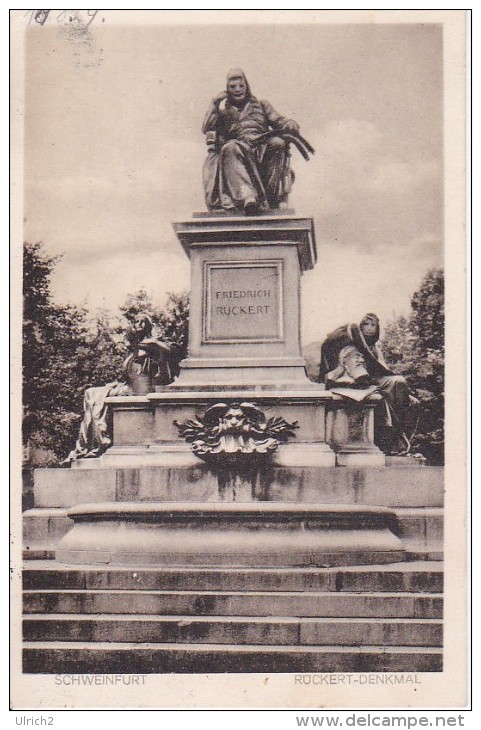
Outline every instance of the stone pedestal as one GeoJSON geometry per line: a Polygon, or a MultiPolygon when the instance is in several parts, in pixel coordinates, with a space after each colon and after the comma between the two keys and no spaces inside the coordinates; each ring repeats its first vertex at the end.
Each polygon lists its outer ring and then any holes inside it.
{"type": "Polygon", "coordinates": [[[219,385],[243,387],[262,385],[288,388],[312,385],[306,376],[300,348],[300,277],[303,271],[313,268],[316,260],[316,248],[312,218],[276,215],[251,218],[218,216],[195,218],[190,221],[174,224],[174,229],[191,262],[190,316],[189,327],[189,351],[187,359],[183,361],[179,378],[171,387],[175,389],[219,385]]]}
{"type": "Polygon", "coordinates": [[[374,408],[382,402],[382,395],[374,394],[359,402],[338,394],[331,393],[332,399],[329,405],[326,417],[326,439],[336,453],[336,466],[365,466],[372,467],[385,465],[385,455],[374,443],[374,408]]]}
{"type": "MultiPolygon", "coordinates": [[[[219,403],[253,403],[265,413],[266,418],[281,417],[290,423],[297,422],[295,434],[288,442],[280,445],[270,458],[273,464],[289,466],[335,466],[334,452],[326,442],[325,419],[326,404],[332,399],[330,393],[313,384],[313,388],[280,391],[275,389],[240,389],[226,388],[219,390],[197,386],[195,390],[176,389],[168,386],[146,396],[113,397],[107,400],[112,409],[114,445],[96,461],[101,467],[110,465],[129,466],[153,465],[162,466],[194,466],[203,462],[192,451],[190,446],[180,435],[175,423],[202,416],[208,408],[219,403]]],[[[77,462],[80,468],[90,467],[93,460],[77,462]]]]}

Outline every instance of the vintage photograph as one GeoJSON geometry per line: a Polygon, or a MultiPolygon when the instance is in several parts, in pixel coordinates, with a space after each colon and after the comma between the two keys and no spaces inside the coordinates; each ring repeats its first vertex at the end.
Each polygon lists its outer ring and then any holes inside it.
{"type": "Polygon", "coordinates": [[[12,269],[19,278],[19,300],[13,309],[22,339],[18,392],[23,427],[12,504],[16,548],[13,644],[16,706],[88,707],[159,706],[421,706],[466,704],[466,459],[464,422],[455,423],[453,397],[461,419],[465,384],[451,374],[466,346],[464,339],[464,11],[187,11],[18,10],[12,11],[14,100],[18,105],[14,146],[18,212],[12,269]],[[321,698],[312,676],[351,677],[349,688],[333,679],[321,698]],[[81,678],[103,676],[102,688],[81,678]]]}

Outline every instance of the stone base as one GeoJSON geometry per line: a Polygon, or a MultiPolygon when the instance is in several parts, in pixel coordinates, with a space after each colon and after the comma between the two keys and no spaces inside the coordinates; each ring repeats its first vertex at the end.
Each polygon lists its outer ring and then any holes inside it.
{"type": "Polygon", "coordinates": [[[290,443],[286,444],[281,444],[272,456],[272,464],[276,466],[295,467],[328,467],[335,466],[335,455],[331,448],[327,444],[321,443],[307,443],[299,444],[290,443]]]}
{"type": "MultiPolygon", "coordinates": [[[[325,439],[325,409],[332,396],[318,384],[308,383],[307,387],[288,389],[284,387],[266,387],[250,388],[232,387],[218,390],[211,386],[197,389],[167,386],[145,396],[114,397],[107,399],[113,414],[114,445],[98,461],[100,467],[119,466],[125,467],[156,466],[179,467],[200,465],[203,461],[192,452],[190,445],[180,436],[176,424],[203,416],[208,408],[219,403],[233,404],[252,403],[262,410],[267,420],[273,417],[282,417],[289,423],[297,423],[294,434],[286,444],[280,444],[273,456],[273,463],[288,466],[335,466],[335,456],[325,439]]],[[[90,460],[76,462],[76,468],[95,468],[90,460]]]]}
{"type": "Polygon", "coordinates": [[[385,455],[374,443],[374,409],[382,400],[382,396],[377,392],[358,402],[348,397],[337,394],[333,390],[331,403],[327,406],[326,421],[326,440],[336,452],[336,466],[369,467],[385,466],[385,455]]]}
{"type": "MultiPolygon", "coordinates": [[[[326,449],[324,444],[282,444],[276,457],[283,461],[282,465],[270,463],[249,468],[226,467],[220,471],[200,461],[185,443],[175,457],[193,461],[189,466],[158,466],[145,464],[149,449],[137,447],[117,447],[110,466],[100,459],[83,461],[83,468],[65,469],[37,469],[34,478],[35,508],[24,513],[24,547],[29,558],[54,557],[58,542],[74,525],[67,508],[88,503],[116,503],[121,512],[124,505],[134,502],[148,511],[159,501],[169,510],[177,503],[201,502],[209,509],[232,505],[237,509],[250,508],[269,514],[281,503],[281,507],[296,510],[333,506],[335,512],[341,503],[346,511],[353,507],[352,518],[355,522],[359,509],[370,509],[368,505],[382,505],[396,512],[396,523],[391,531],[402,541],[405,560],[442,560],[443,490],[443,469],[439,467],[420,467],[415,463],[409,468],[323,466],[321,461],[333,459],[334,453],[326,449]],[[135,457],[139,462],[137,466],[118,466],[117,460],[124,458],[131,463],[135,457]],[[300,460],[317,463],[313,466],[294,466],[300,460]]],[[[150,458],[166,457],[166,452],[152,450],[150,458]]],[[[245,543],[245,533],[240,531],[237,538],[239,545],[245,543]]],[[[351,561],[352,556],[338,554],[336,558],[351,561]]]]}
{"type": "MultiPolygon", "coordinates": [[[[80,460],[72,467],[77,469],[104,468],[111,466],[139,468],[143,466],[160,467],[198,467],[202,462],[192,451],[188,444],[171,444],[146,447],[113,447],[98,459],[92,460],[80,460]]],[[[309,467],[330,467],[336,465],[336,456],[327,444],[319,443],[311,444],[281,444],[268,461],[274,466],[309,467]]]]}
{"type": "MultiPolygon", "coordinates": [[[[443,559],[443,508],[399,508],[395,509],[396,519],[395,533],[402,541],[406,560],[438,561],[443,559]]],[[[52,561],[55,557],[55,552],[59,542],[69,531],[73,526],[73,522],[67,515],[67,509],[33,509],[24,513],[23,518],[24,540],[24,559],[29,560],[48,559],[52,561]]]]}
{"type": "Polygon", "coordinates": [[[312,386],[305,373],[305,364],[300,351],[300,279],[302,272],[313,268],[317,258],[313,219],[285,214],[281,216],[269,214],[255,217],[211,215],[174,223],[176,234],[191,263],[189,334],[189,356],[181,363],[181,372],[173,388],[224,385],[251,387],[262,385],[289,387],[312,386]]]}
{"type": "Polygon", "coordinates": [[[142,564],[176,566],[220,566],[278,567],[380,564],[404,559],[402,543],[390,529],[396,525],[395,513],[383,507],[332,505],[288,505],[281,503],[253,504],[159,503],[103,503],[78,506],[69,510],[68,515],[75,525],[59,543],[56,553],[57,562],[70,563],[142,564]]]}
{"type": "MultiPolygon", "coordinates": [[[[194,467],[199,465],[199,458],[192,451],[189,445],[185,443],[166,443],[159,445],[153,445],[144,447],[132,446],[115,446],[110,449],[98,459],[99,468],[110,467],[130,467],[134,468],[147,467],[194,467]]],[[[87,466],[80,462],[80,468],[87,466]]]]}
{"type": "Polygon", "coordinates": [[[168,387],[174,391],[180,389],[204,387],[211,388],[213,384],[224,387],[253,388],[258,384],[262,384],[264,388],[280,388],[284,390],[298,388],[309,388],[313,390],[320,390],[320,385],[309,380],[305,371],[305,361],[300,357],[240,358],[230,360],[226,358],[194,358],[190,357],[182,361],[180,373],[176,381],[168,387]]]}
{"type": "Polygon", "coordinates": [[[373,444],[360,443],[362,444],[346,444],[336,449],[336,466],[367,467],[376,467],[385,465],[385,454],[373,444]]]}
{"type": "Polygon", "coordinates": [[[141,396],[112,397],[106,400],[112,408],[114,429],[114,446],[97,460],[80,460],[73,463],[73,468],[132,467],[148,466],[183,467],[194,466],[201,463],[200,458],[194,455],[189,445],[179,435],[175,422],[183,422],[203,415],[208,408],[218,403],[253,403],[265,413],[266,418],[281,416],[287,421],[297,423],[295,434],[286,444],[281,444],[273,455],[272,462],[277,465],[297,467],[333,466],[376,467],[385,465],[385,456],[373,442],[374,425],[373,410],[380,397],[375,395],[358,404],[334,395],[313,383],[288,389],[284,385],[254,388],[211,386],[192,388],[182,386],[176,381],[176,385],[158,388],[156,392],[141,396]]]}
{"type": "MultiPolygon", "coordinates": [[[[149,466],[137,467],[62,469],[45,468],[35,470],[34,498],[36,508],[69,508],[79,504],[101,502],[262,502],[356,504],[382,505],[390,508],[443,509],[444,471],[442,467],[409,467],[345,468],[289,467],[273,466],[266,470],[255,469],[241,474],[215,473],[199,459],[194,467],[163,467],[149,466]]],[[[99,459],[83,461],[84,467],[97,465],[99,459]]]]}

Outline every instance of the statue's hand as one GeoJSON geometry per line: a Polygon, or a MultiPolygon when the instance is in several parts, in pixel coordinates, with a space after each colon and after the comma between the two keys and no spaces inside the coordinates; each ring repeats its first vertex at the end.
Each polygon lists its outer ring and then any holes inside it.
{"type": "Polygon", "coordinates": [[[206,144],[209,150],[215,150],[216,144],[216,140],[217,136],[215,131],[207,131],[205,137],[206,144]]]}
{"type": "Polygon", "coordinates": [[[214,97],[213,102],[217,107],[221,104],[221,102],[225,100],[228,96],[227,91],[223,91],[216,96],[214,97]]]}
{"type": "Polygon", "coordinates": [[[283,129],[288,132],[298,133],[300,128],[298,124],[293,120],[286,120],[286,121],[283,126],[283,129]]]}

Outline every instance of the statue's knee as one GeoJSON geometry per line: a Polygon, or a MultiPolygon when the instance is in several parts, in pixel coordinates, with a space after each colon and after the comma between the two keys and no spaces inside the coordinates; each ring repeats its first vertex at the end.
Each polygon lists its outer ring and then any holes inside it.
{"type": "Polygon", "coordinates": [[[391,392],[394,399],[397,403],[399,407],[404,408],[409,405],[409,388],[406,379],[401,375],[392,376],[391,392]]]}
{"type": "Polygon", "coordinates": [[[226,157],[237,156],[240,152],[240,148],[236,140],[229,140],[222,146],[220,154],[221,154],[221,157],[226,157]]]}

